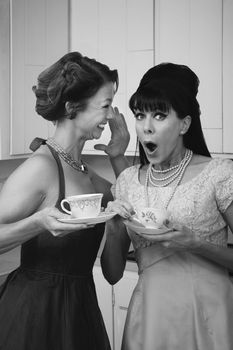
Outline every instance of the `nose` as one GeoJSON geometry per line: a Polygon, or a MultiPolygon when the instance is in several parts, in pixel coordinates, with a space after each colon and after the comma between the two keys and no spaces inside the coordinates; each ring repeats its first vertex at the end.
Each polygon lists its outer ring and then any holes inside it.
{"type": "Polygon", "coordinates": [[[147,116],[144,121],[144,123],[143,127],[144,133],[149,134],[153,133],[154,129],[153,131],[153,127],[151,119],[149,116],[147,116]]]}
{"type": "Polygon", "coordinates": [[[106,115],[106,119],[108,120],[113,119],[112,113],[110,112],[109,111],[106,115]]]}
{"type": "Polygon", "coordinates": [[[107,109],[106,116],[107,121],[108,120],[113,119],[113,111],[112,107],[110,107],[107,109]]]}

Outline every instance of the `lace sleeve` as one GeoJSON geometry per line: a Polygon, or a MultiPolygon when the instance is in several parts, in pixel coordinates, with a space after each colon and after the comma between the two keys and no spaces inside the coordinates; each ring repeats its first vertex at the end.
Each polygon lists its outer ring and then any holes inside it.
{"type": "Polygon", "coordinates": [[[229,159],[221,159],[219,162],[218,166],[216,168],[214,173],[215,191],[216,200],[220,211],[225,212],[226,210],[232,202],[233,200],[233,162],[229,159]]]}

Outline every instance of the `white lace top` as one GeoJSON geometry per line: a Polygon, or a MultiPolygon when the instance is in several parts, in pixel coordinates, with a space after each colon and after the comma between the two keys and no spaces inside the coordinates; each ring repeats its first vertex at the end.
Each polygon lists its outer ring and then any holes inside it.
{"type": "MultiPolygon", "coordinates": [[[[213,158],[198,175],[189,181],[178,186],[173,197],[168,206],[169,215],[171,221],[175,221],[186,226],[206,240],[215,244],[223,246],[227,244],[227,226],[223,218],[222,214],[226,210],[233,200],[233,161],[227,159],[213,158]]],[[[112,189],[115,198],[124,199],[130,202],[136,210],[146,206],[144,191],[144,185],[140,184],[139,179],[139,164],[126,169],[121,173],[112,189]]],[[[149,207],[162,207],[172,190],[171,186],[166,187],[148,187],[149,207]]],[[[149,241],[129,230],[129,234],[135,249],[152,245],[149,241]]]]}

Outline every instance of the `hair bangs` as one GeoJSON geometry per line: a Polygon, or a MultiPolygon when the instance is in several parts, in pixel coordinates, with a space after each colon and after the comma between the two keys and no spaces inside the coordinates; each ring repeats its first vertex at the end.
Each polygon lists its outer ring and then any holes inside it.
{"type": "Polygon", "coordinates": [[[129,102],[129,106],[133,113],[137,110],[148,112],[149,111],[154,111],[158,110],[165,113],[168,113],[171,107],[171,104],[168,99],[160,90],[156,90],[152,92],[148,93],[148,90],[139,88],[131,97],[129,102]]]}

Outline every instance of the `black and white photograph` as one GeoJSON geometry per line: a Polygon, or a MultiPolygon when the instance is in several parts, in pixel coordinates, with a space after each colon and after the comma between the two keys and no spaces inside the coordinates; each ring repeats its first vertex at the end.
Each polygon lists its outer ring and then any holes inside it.
{"type": "Polygon", "coordinates": [[[233,111],[233,0],[0,0],[0,299],[0,350],[233,350],[233,111]]]}

